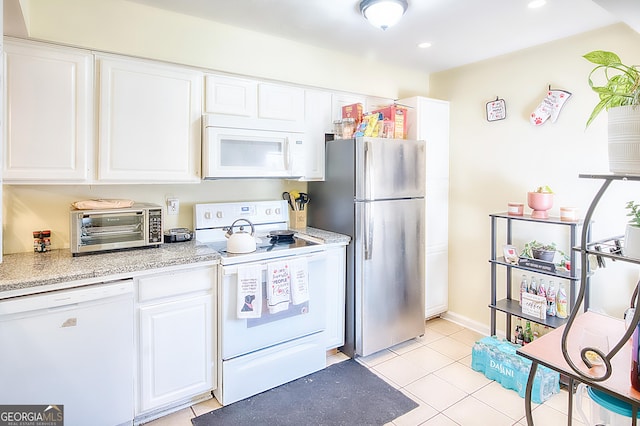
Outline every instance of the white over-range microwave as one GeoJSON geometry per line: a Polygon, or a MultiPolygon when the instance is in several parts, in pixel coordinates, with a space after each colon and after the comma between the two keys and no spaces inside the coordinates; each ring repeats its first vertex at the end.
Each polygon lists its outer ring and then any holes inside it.
{"type": "Polygon", "coordinates": [[[256,129],[219,127],[214,124],[215,116],[204,115],[203,120],[203,179],[238,178],[298,178],[304,175],[305,153],[304,133],[256,129]]]}

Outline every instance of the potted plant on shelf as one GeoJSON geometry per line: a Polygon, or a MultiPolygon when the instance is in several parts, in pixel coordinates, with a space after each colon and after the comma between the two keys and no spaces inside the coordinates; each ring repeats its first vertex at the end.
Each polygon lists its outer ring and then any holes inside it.
{"type": "Polygon", "coordinates": [[[549,218],[548,211],[553,206],[554,194],[550,187],[545,185],[538,188],[534,191],[527,193],[527,199],[528,205],[533,211],[531,215],[532,218],[544,219],[549,218]]]}
{"type": "Polygon", "coordinates": [[[541,260],[549,262],[553,262],[557,249],[555,243],[547,244],[543,243],[533,240],[533,241],[526,243],[523,250],[522,255],[524,257],[541,260]]]}
{"type": "Polygon", "coordinates": [[[560,256],[560,261],[555,265],[570,270],[570,259],[563,251],[557,248],[555,243],[548,244],[533,240],[525,244],[522,252],[520,256],[527,258],[540,260],[548,262],[554,262],[556,253],[560,256]]]}
{"type": "Polygon", "coordinates": [[[629,211],[626,215],[631,218],[625,229],[624,252],[625,256],[640,259],[640,204],[637,204],[633,201],[629,201],[626,206],[629,211]]]}
{"type": "Polygon", "coordinates": [[[587,122],[587,128],[597,116],[604,110],[608,110],[608,140],[609,168],[612,173],[640,174],[640,107],[640,67],[636,65],[624,65],[616,53],[607,51],[597,50],[586,54],[582,57],[597,66],[589,73],[588,82],[593,91],[597,93],[600,100],[593,110],[587,122]],[[594,74],[601,72],[604,77],[604,83],[600,86],[593,81],[594,74]]]}

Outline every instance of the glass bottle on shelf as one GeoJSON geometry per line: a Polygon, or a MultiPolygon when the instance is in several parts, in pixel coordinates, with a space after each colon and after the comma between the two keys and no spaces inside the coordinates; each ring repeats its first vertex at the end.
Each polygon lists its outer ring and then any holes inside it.
{"type": "Polygon", "coordinates": [[[520,285],[520,291],[519,306],[522,306],[522,294],[528,292],[528,285],[526,277],[523,273],[520,285]]]}
{"type": "Polygon", "coordinates": [[[549,286],[547,290],[547,316],[556,316],[556,291],[554,283],[551,279],[549,282],[549,286]]]}
{"type": "Polygon", "coordinates": [[[519,327],[519,331],[516,343],[517,344],[522,346],[524,343],[524,331],[522,327],[523,326],[517,326],[519,327]]]}
{"type": "Polygon", "coordinates": [[[556,316],[563,319],[567,318],[568,302],[566,292],[564,287],[564,283],[559,283],[559,288],[557,292],[556,299],[556,316]]]}
{"type": "Polygon", "coordinates": [[[520,334],[522,331],[521,319],[519,318],[518,317],[514,332],[513,337],[512,343],[517,344],[522,344],[520,343],[519,342],[519,338],[520,334]]]}
{"type": "Polygon", "coordinates": [[[533,333],[531,327],[530,321],[527,321],[526,324],[524,332],[524,343],[525,345],[529,343],[533,340],[533,333]]]}
{"type": "Polygon", "coordinates": [[[537,295],[540,296],[547,298],[546,297],[546,290],[544,282],[545,281],[541,278],[539,281],[539,283],[537,291],[537,295]]]}
{"type": "Polygon", "coordinates": [[[537,294],[537,282],[535,278],[536,277],[532,275],[529,288],[529,293],[533,294],[537,294]]]}

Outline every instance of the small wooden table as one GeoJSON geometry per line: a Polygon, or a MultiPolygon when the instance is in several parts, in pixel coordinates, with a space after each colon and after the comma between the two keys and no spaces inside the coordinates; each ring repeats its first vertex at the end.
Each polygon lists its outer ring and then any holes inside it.
{"type": "MultiPolygon", "coordinates": [[[[535,373],[539,363],[568,377],[569,383],[568,425],[571,426],[573,405],[573,380],[583,382],[595,389],[600,390],[632,405],[632,425],[636,426],[638,408],[640,404],[640,393],[631,387],[630,377],[631,367],[631,341],[627,343],[612,359],[612,372],[611,377],[604,381],[596,382],[587,380],[576,373],[567,363],[562,353],[561,339],[565,327],[564,325],[520,348],[516,352],[520,355],[531,360],[532,364],[528,379],[525,397],[525,407],[528,426],[534,426],[531,410],[531,395],[535,373]]],[[[608,336],[610,349],[616,344],[625,332],[625,321],[592,312],[586,312],[576,318],[567,338],[567,351],[574,363],[581,368],[582,373],[596,377],[604,375],[604,366],[595,366],[590,370],[582,361],[580,355],[580,348],[581,332],[585,329],[608,336]]]]}

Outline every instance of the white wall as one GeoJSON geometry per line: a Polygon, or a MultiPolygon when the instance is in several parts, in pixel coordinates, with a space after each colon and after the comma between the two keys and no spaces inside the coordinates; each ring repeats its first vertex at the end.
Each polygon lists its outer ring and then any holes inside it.
{"type": "Polygon", "coordinates": [[[392,99],[426,93],[428,89],[428,74],[365,60],[299,43],[189,16],[177,14],[124,0],[61,0],[43,1],[26,0],[30,37],[88,48],[158,59],[234,73],[384,97],[392,99]]]}
{"type": "MultiPolygon", "coordinates": [[[[587,76],[593,66],[581,57],[591,50],[602,49],[616,51],[626,63],[640,64],[640,35],[621,24],[453,70],[432,75],[430,96],[449,100],[451,104],[450,186],[450,312],[479,324],[489,324],[490,244],[490,213],[506,211],[508,201],[526,202],[526,192],[547,184],[557,193],[551,214],[559,216],[559,206],[576,206],[583,215],[601,182],[577,178],[579,173],[607,172],[606,113],[601,116],[585,131],[585,123],[598,99],[587,84],[587,76]],[[545,96],[549,85],[572,92],[572,96],[562,110],[556,123],[547,122],[538,128],[529,123],[529,116],[545,96]],[[485,104],[497,97],[506,99],[507,119],[496,122],[486,122],[485,104]]],[[[609,262],[606,270],[597,273],[594,279],[593,306],[614,315],[620,315],[629,301],[631,285],[638,279],[637,267],[631,268],[609,262]]],[[[624,205],[630,199],[640,200],[640,184],[613,184],[595,215],[594,236],[600,238],[623,234],[626,221],[624,205]]],[[[516,237],[520,246],[531,239],[556,241],[564,251],[568,250],[562,235],[545,234],[526,228],[516,237]]],[[[504,327],[503,315],[498,316],[498,327],[504,327]]],[[[519,282],[520,272],[514,279],[519,282]]]]}

